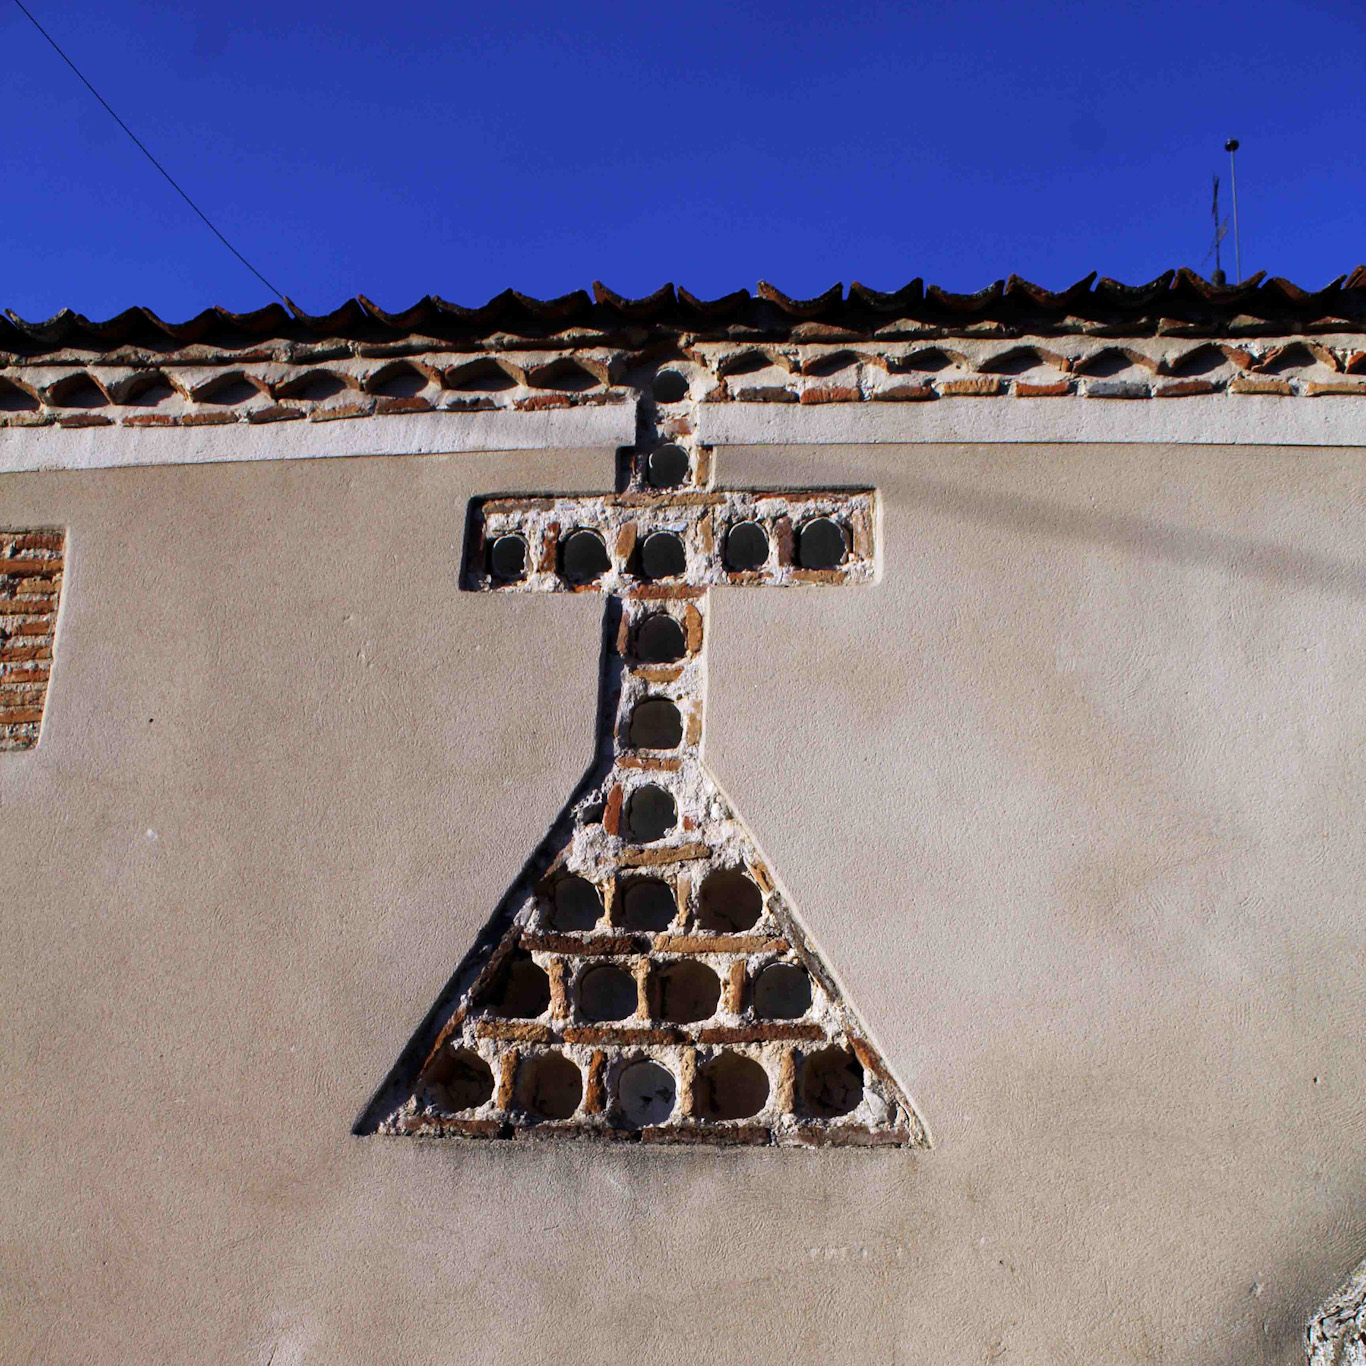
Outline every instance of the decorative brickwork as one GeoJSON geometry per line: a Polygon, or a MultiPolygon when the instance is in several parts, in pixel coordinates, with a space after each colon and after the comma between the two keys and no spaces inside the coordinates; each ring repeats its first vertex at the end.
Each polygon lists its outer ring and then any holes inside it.
{"type": "Polygon", "coordinates": [[[63,577],[66,535],[62,529],[0,530],[0,751],[28,749],[38,743],[52,665],[57,614],[63,577]]]}
{"type": "Polygon", "coordinates": [[[493,498],[473,508],[462,586],[481,593],[594,592],[606,594],[599,760],[504,901],[359,1127],[359,1131],[461,1137],[559,1136],[623,1140],[784,1145],[925,1145],[925,1128],[815,947],[749,832],[702,762],[709,590],[712,586],[829,587],[871,583],[875,573],[876,494],[871,490],[717,491],[708,487],[711,454],[653,423],[646,406],[640,452],[625,459],[618,494],[493,498]]]}
{"type": "Polygon", "coordinates": [[[1182,334],[1115,338],[1085,330],[1063,336],[906,325],[863,338],[824,328],[782,337],[692,334],[596,339],[579,336],[330,343],[313,347],[277,342],[204,356],[0,357],[0,427],[195,427],[300,421],[320,423],[426,412],[529,412],[625,405],[640,397],[642,368],[668,358],[693,402],[828,405],[915,403],[943,399],[1176,399],[1214,395],[1318,399],[1366,396],[1366,342],[1360,332],[1196,340],[1182,334]]]}

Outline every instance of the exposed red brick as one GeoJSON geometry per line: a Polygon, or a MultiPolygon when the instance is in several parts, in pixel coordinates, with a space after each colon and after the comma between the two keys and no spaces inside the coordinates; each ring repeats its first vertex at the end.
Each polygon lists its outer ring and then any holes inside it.
{"type": "Polygon", "coordinates": [[[409,396],[380,396],[375,401],[375,414],[380,415],[432,411],[434,406],[431,400],[419,395],[409,396]]]}
{"type": "Polygon", "coordinates": [[[282,405],[274,405],[269,407],[248,410],[246,415],[248,423],[255,424],[263,424],[284,421],[303,419],[306,415],[303,410],[282,405]]]}
{"type": "Polygon", "coordinates": [[[1025,381],[1016,381],[1014,391],[1015,397],[1030,398],[1060,397],[1069,395],[1074,390],[1071,381],[1065,379],[1048,383],[1033,383],[1025,381]]]}
{"type": "Polygon", "coordinates": [[[773,537],[776,544],[778,565],[789,568],[795,561],[795,537],[791,518],[785,514],[775,519],[773,526],[773,537]]]}
{"type": "Polygon", "coordinates": [[[567,408],[571,406],[571,401],[567,396],[559,394],[541,394],[517,399],[514,405],[518,410],[527,411],[567,408]]]}
{"type": "Polygon", "coordinates": [[[190,413],[183,416],[182,421],[182,426],[221,425],[238,421],[237,413],[230,411],[207,411],[190,413]]]}
{"type": "Polygon", "coordinates": [[[695,604],[689,603],[685,611],[686,648],[690,654],[696,654],[701,646],[703,638],[703,619],[700,611],[695,604]]]}
{"type": "Polygon", "coordinates": [[[793,569],[792,574],[793,580],[797,582],[832,585],[838,585],[847,582],[849,576],[846,569],[793,569]]]}
{"type": "Polygon", "coordinates": [[[620,784],[614,784],[605,803],[602,821],[603,828],[607,834],[614,837],[619,836],[624,795],[620,784]]]}
{"type": "Polygon", "coordinates": [[[796,1106],[796,1068],[794,1054],[790,1048],[782,1051],[780,1059],[778,1084],[776,1088],[775,1103],[779,1113],[786,1115],[792,1114],[796,1106]]]}
{"type": "Polygon", "coordinates": [[[7,707],[0,701],[0,725],[7,725],[31,722],[36,723],[41,722],[43,717],[42,707],[7,707]]]}
{"type": "Polygon", "coordinates": [[[677,1044],[687,1038],[680,1030],[665,1027],[645,1028],[615,1028],[608,1026],[571,1026],[564,1030],[564,1040],[570,1044],[632,1046],[677,1044]]]}
{"type": "Polygon", "coordinates": [[[602,1112],[606,1106],[605,1067],[606,1054],[600,1049],[595,1049],[591,1057],[584,1092],[583,1108],[585,1113],[594,1114],[602,1112]]]}
{"type": "Polygon", "coordinates": [[[678,758],[651,758],[625,753],[617,758],[616,765],[620,768],[648,771],[662,771],[675,772],[680,769],[682,760],[678,758]]]}
{"type": "Polygon", "coordinates": [[[995,396],[1003,391],[1003,383],[1000,378],[993,376],[986,376],[942,381],[939,387],[943,396],[995,396]]]}
{"type": "Polygon", "coordinates": [[[57,421],[59,426],[70,429],[109,426],[113,425],[113,420],[107,416],[95,413],[77,413],[59,417],[57,421]]]}
{"type": "Polygon", "coordinates": [[[646,682],[657,683],[664,683],[676,681],[683,674],[683,665],[674,666],[651,666],[639,667],[631,671],[637,676],[646,682]]]}
{"type": "Polygon", "coordinates": [[[725,999],[723,1008],[726,1012],[739,1015],[743,1010],[745,1002],[745,993],[747,982],[747,964],[743,958],[737,958],[730,965],[727,978],[725,999]]]}
{"type": "Polygon", "coordinates": [[[149,413],[126,416],[122,420],[122,425],[129,427],[168,427],[180,425],[180,420],[177,415],[149,413]]]}
{"type": "Polygon", "coordinates": [[[862,396],[858,388],[847,386],[822,386],[801,391],[799,402],[803,404],[813,405],[835,402],[856,402],[861,400],[862,396]]]}
{"type": "MultiPolygon", "coordinates": [[[[37,560],[30,556],[13,555],[0,560],[0,576],[15,582],[21,578],[38,579],[52,579],[59,575],[64,566],[60,559],[44,560],[37,560]]],[[[51,583],[45,582],[41,585],[46,589],[51,589],[51,583]]]]}
{"type": "Polygon", "coordinates": [[[746,955],[771,952],[776,953],[785,952],[789,946],[785,939],[761,936],[675,935],[663,934],[655,939],[655,951],[660,952],[689,953],[738,953],[746,955]]]}
{"type": "Polygon", "coordinates": [[[1218,392],[1218,386],[1212,382],[1203,380],[1185,380],[1157,386],[1155,396],[1159,398],[1169,398],[1193,396],[1218,392]]]}
{"type": "Polygon", "coordinates": [[[476,1031],[479,1037],[500,1040],[525,1043],[549,1043],[553,1038],[553,1033],[548,1026],[532,1022],[509,1021],[494,1019],[484,1019],[477,1022],[476,1031]]]}
{"type": "MultiPolygon", "coordinates": [[[[50,578],[62,572],[65,563],[60,557],[47,559],[20,556],[0,557],[0,576],[34,576],[50,578]]],[[[45,589],[51,585],[44,584],[45,589]]]]}
{"type": "Polygon", "coordinates": [[[1310,381],[1305,383],[1304,391],[1307,396],[1360,396],[1366,393],[1366,384],[1356,384],[1341,382],[1324,382],[1310,381]]]}
{"type": "Polygon", "coordinates": [[[25,531],[6,538],[0,532],[0,538],[8,539],[14,550],[38,550],[61,551],[65,548],[65,534],[60,531],[25,531]]]}
{"type": "Polygon", "coordinates": [[[566,964],[560,958],[552,958],[546,966],[550,990],[550,1011],[552,1019],[562,1021],[568,1018],[569,1010],[566,976],[566,964]]]}
{"type": "Polygon", "coordinates": [[[46,684],[49,680],[50,665],[45,661],[11,662],[0,651],[0,685],[25,683],[46,684]]]}
{"type": "Polygon", "coordinates": [[[308,413],[309,420],[316,422],[351,419],[368,416],[373,412],[373,404],[368,402],[352,402],[326,407],[317,407],[308,413]]]}
{"type": "Polygon", "coordinates": [[[931,400],[938,397],[936,391],[930,385],[903,383],[872,390],[870,396],[873,401],[918,401],[931,400]]]}
{"type": "Polygon", "coordinates": [[[717,1026],[702,1029],[698,1035],[698,1042],[704,1044],[736,1044],[769,1042],[778,1040],[800,1042],[822,1041],[827,1037],[825,1031],[818,1025],[792,1022],[733,1027],[717,1026]]]}
{"type": "Polygon", "coordinates": [[[754,386],[743,388],[737,388],[734,395],[736,401],[743,402],[778,403],[798,403],[798,396],[791,390],[782,386],[754,386]]]}
{"type": "Polygon", "coordinates": [[[631,935],[618,935],[592,934],[582,937],[564,934],[543,933],[539,934],[524,934],[521,940],[522,946],[532,952],[545,952],[578,956],[622,955],[643,952],[648,948],[648,941],[631,935]]]}
{"type": "Polygon", "coordinates": [[[657,1020],[660,1014],[660,984],[650,959],[642,957],[632,964],[637,986],[637,1011],[644,1019],[657,1020]]]}
{"type": "Polygon", "coordinates": [[[1273,379],[1251,379],[1240,375],[1233,378],[1229,385],[1229,390],[1234,393],[1243,394],[1256,394],[1272,396],[1293,396],[1294,390],[1289,381],[1273,379]]]}
{"type": "Polygon", "coordinates": [[[512,1106],[516,1076],[520,1056],[518,1049],[509,1049],[502,1055],[502,1065],[498,1081],[495,1102],[499,1109],[506,1111],[512,1106]]]}

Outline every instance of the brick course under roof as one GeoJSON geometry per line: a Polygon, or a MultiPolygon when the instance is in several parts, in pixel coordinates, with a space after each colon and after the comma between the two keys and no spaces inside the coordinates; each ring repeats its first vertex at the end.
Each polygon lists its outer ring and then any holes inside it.
{"type": "MultiPolygon", "coordinates": [[[[1217,286],[1187,270],[1172,271],[1141,287],[1089,277],[1056,293],[1013,277],[967,296],[914,282],[893,293],[837,285],[814,299],[795,300],[766,284],[707,302],[669,285],[642,299],[625,299],[602,286],[543,301],[507,291],[481,307],[467,310],[430,296],[402,313],[388,314],[362,297],[321,318],[273,305],[244,315],[213,308],[179,325],[134,308],[100,324],[66,311],[42,323],[0,319],[0,427],[184,427],[302,420],[317,422],[419,412],[524,412],[630,404],[649,394],[660,370],[673,370],[685,405],[738,403],[875,404],[956,398],[1168,399],[1218,394],[1313,398],[1366,395],[1366,266],[1313,293],[1259,275],[1235,287],[1217,286]]],[[[670,417],[666,437],[691,431],[689,411],[664,402],[670,417]]]]}

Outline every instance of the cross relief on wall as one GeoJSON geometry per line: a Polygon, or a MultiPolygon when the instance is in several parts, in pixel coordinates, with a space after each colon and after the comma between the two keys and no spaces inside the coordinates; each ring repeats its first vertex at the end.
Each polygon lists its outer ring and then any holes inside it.
{"type": "Polygon", "coordinates": [[[716,490],[709,487],[709,451],[669,444],[627,461],[620,493],[491,497],[471,506],[462,587],[489,593],[600,593],[605,609],[597,758],[562,814],[505,897],[357,1127],[358,1132],[490,1138],[530,1135],[628,1140],[785,1145],[926,1145],[926,1129],[805,929],[755,841],[703,762],[709,594],[713,587],[848,588],[873,581],[877,494],[871,489],[716,490]]]}

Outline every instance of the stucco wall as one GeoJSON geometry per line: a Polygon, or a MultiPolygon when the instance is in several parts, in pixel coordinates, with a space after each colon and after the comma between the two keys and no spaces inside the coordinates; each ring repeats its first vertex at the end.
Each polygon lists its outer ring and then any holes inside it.
{"type": "Polygon", "coordinates": [[[1366,1248],[1359,929],[1366,798],[1361,451],[1195,447],[882,447],[718,451],[721,484],[876,484],[883,499],[882,581],[872,588],[791,593],[723,589],[714,600],[707,756],[934,1132],[932,1152],[668,1150],[529,1143],[460,1144],[352,1137],[349,1127],[588,762],[601,605],[592,597],[488,597],[455,590],[467,498],[502,489],[605,489],[611,461],[605,452],[362,459],[16,475],[0,478],[0,522],[70,527],[68,571],[44,735],[36,751],[0,757],[0,993],[6,1017],[0,1184],[0,1353],[5,1361],[512,1362],[1291,1362],[1304,1317],[1366,1248]]]}

